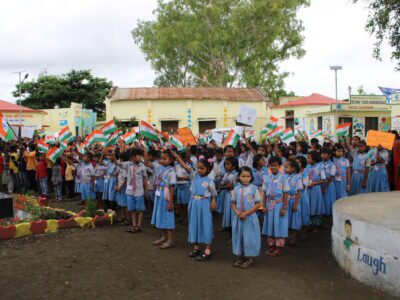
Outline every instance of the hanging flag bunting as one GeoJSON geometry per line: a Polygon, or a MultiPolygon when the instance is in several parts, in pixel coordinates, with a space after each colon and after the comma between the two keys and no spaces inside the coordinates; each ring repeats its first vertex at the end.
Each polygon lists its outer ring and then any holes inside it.
{"type": "Polygon", "coordinates": [[[42,139],[37,142],[37,146],[39,150],[40,151],[46,153],[49,151],[49,145],[44,141],[46,140],[42,139]]]}
{"type": "Polygon", "coordinates": [[[16,136],[10,125],[8,123],[2,114],[0,112],[0,120],[1,118],[0,127],[0,137],[4,140],[9,141],[15,138],[16,136]]]}
{"type": "Polygon", "coordinates": [[[136,133],[135,129],[132,129],[132,130],[125,133],[122,137],[122,140],[126,143],[124,144],[129,144],[133,142],[133,141],[137,139],[136,134],[136,133]]]}
{"type": "Polygon", "coordinates": [[[115,124],[114,120],[111,120],[107,122],[101,127],[101,131],[102,131],[104,135],[109,135],[116,131],[117,129],[116,125],[115,124]]]}
{"type": "Polygon", "coordinates": [[[284,130],[282,138],[282,142],[283,140],[286,144],[290,144],[288,143],[295,141],[294,133],[292,129],[290,127],[285,130],[284,130]]]}
{"type": "Polygon", "coordinates": [[[278,121],[279,119],[271,115],[270,118],[270,119],[266,127],[271,130],[275,129],[275,127],[276,129],[278,125],[278,121]]]}
{"type": "Polygon", "coordinates": [[[156,131],[154,127],[150,124],[142,120],[141,119],[140,126],[140,133],[145,137],[149,139],[154,141],[158,141],[158,136],[156,131]]]}
{"type": "Polygon", "coordinates": [[[47,154],[47,158],[51,160],[54,163],[62,154],[64,150],[62,148],[54,147],[50,149],[47,154]]]}
{"type": "Polygon", "coordinates": [[[336,136],[340,137],[348,135],[349,130],[352,124],[351,121],[350,123],[346,123],[341,125],[336,126],[336,136]]]}
{"type": "Polygon", "coordinates": [[[237,144],[240,138],[240,136],[235,130],[231,129],[224,143],[224,146],[230,145],[234,147],[236,147],[237,144]]]}

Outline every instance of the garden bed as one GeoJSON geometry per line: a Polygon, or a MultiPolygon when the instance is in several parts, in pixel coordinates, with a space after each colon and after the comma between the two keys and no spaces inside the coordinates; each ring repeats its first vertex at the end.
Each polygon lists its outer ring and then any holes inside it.
{"type": "Polygon", "coordinates": [[[56,232],[60,229],[73,228],[93,228],[113,224],[113,214],[106,214],[102,211],[93,208],[93,205],[88,205],[91,209],[77,213],[58,208],[54,208],[47,206],[47,201],[41,198],[37,199],[35,196],[23,195],[15,195],[13,200],[14,204],[14,211],[17,216],[13,219],[0,219],[0,240],[5,240],[27,236],[35,234],[43,234],[56,232]]]}

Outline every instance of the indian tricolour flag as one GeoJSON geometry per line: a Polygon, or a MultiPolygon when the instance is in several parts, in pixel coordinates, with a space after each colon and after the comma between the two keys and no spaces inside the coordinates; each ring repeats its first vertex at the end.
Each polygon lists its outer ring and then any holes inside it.
{"type": "Polygon", "coordinates": [[[57,158],[59,158],[62,154],[64,150],[64,149],[56,147],[54,147],[50,149],[47,154],[47,158],[51,160],[53,162],[55,162],[57,158]]]}
{"type": "Polygon", "coordinates": [[[54,144],[56,141],[56,139],[54,135],[46,135],[45,140],[46,143],[49,144],[54,144]]]}
{"type": "Polygon", "coordinates": [[[129,144],[133,142],[133,141],[137,139],[136,134],[136,133],[135,129],[131,129],[133,130],[127,132],[122,136],[122,140],[127,144],[129,144]]]}
{"type": "Polygon", "coordinates": [[[198,139],[201,144],[208,144],[209,141],[207,136],[204,134],[200,133],[198,136],[198,139]]]}
{"type": "Polygon", "coordinates": [[[42,139],[37,142],[37,146],[39,150],[40,151],[46,153],[47,153],[49,149],[49,145],[46,143],[44,139],[42,139]]]}
{"type": "Polygon", "coordinates": [[[267,128],[262,128],[261,133],[261,135],[266,135],[269,131],[269,129],[267,128]]]}
{"type": "Polygon", "coordinates": [[[86,152],[86,144],[85,142],[81,142],[77,147],[80,154],[84,155],[86,152]]]}
{"type": "Polygon", "coordinates": [[[106,147],[115,145],[116,144],[117,144],[119,138],[120,132],[120,130],[116,130],[110,137],[107,142],[106,142],[104,146],[106,147]]]}
{"type": "Polygon", "coordinates": [[[150,124],[142,120],[141,119],[140,126],[140,133],[145,137],[151,140],[158,141],[158,136],[156,131],[154,127],[150,124]]]}
{"type": "Polygon", "coordinates": [[[240,139],[240,136],[235,130],[231,129],[224,143],[224,146],[230,145],[234,147],[236,147],[237,144],[240,139]]]}
{"type": "Polygon", "coordinates": [[[73,136],[68,126],[59,131],[57,135],[60,142],[60,143],[64,141],[65,141],[69,142],[73,140],[73,136]]]}
{"type": "Polygon", "coordinates": [[[102,126],[101,131],[102,131],[104,135],[108,135],[114,133],[117,128],[114,121],[115,120],[111,120],[109,121],[102,126]]]}
{"type": "Polygon", "coordinates": [[[185,147],[181,140],[181,138],[177,135],[170,135],[170,143],[177,148],[178,151],[180,151],[184,149],[185,149],[185,147]]]}
{"type": "Polygon", "coordinates": [[[322,137],[322,130],[318,130],[316,131],[313,133],[312,133],[310,137],[311,139],[314,138],[322,137]]]}
{"type": "Polygon", "coordinates": [[[42,127],[42,129],[39,129],[36,131],[37,135],[41,137],[45,135],[45,131],[42,127]]]}
{"type": "Polygon", "coordinates": [[[96,142],[100,142],[103,141],[104,137],[104,135],[102,131],[98,130],[94,130],[87,136],[85,142],[86,140],[87,147],[89,147],[96,143],[96,142]]]}
{"type": "Polygon", "coordinates": [[[271,115],[270,118],[270,119],[266,127],[271,130],[272,130],[276,128],[277,128],[278,124],[278,118],[275,117],[271,115]]]}
{"type": "Polygon", "coordinates": [[[11,127],[1,113],[0,114],[0,120],[1,118],[0,127],[0,137],[4,140],[8,141],[12,140],[15,136],[15,135],[11,127]]]}
{"type": "Polygon", "coordinates": [[[282,140],[284,142],[287,144],[289,144],[291,142],[295,141],[295,139],[293,131],[290,127],[286,129],[285,129],[283,133],[282,140]]]}
{"type": "Polygon", "coordinates": [[[350,123],[346,123],[341,125],[336,126],[336,136],[340,137],[345,136],[347,135],[352,124],[351,121],[350,123]]]}

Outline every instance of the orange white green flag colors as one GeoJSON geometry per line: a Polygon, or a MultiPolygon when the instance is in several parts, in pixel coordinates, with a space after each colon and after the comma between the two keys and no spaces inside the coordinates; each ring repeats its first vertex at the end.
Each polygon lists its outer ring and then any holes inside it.
{"type": "Polygon", "coordinates": [[[145,121],[141,120],[140,125],[140,133],[145,137],[151,140],[158,141],[158,137],[156,129],[150,124],[145,121]]]}
{"type": "Polygon", "coordinates": [[[295,141],[294,133],[292,129],[290,127],[286,129],[285,129],[283,133],[282,140],[284,142],[287,144],[289,144],[291,142],[295,141]]]}
{"type": "Polygon", "coordinates": [[[236,147],[236,146],[240,139],[240,136],[235,130],[231,129],[224,143],[224,146],[230,145],[234,147],[236,147]]]}
{"type": "Polygon", "coordinates": [[[278,126],[278,121],[279,119],[271,115],[270,118],[270,119],[266,127],[271,130],[273,130],[277,128],[278,126]]]}
{"type": "Polygon", "coordinates": [[[71,131],[70,131],[68,126],[66,127],[65,127],[58,132],[57,135],[60,142],[60,143],[64,141],[71,142],[74,138],[71,131]]]}
{"type": "Polygon", "coordinates": [[[56,141],[56,139],[54,135],[46,135],[45,140],[46,143],[49,144],[54,144],[56,141]]]}
{"type": "Polygon", "coordinates": [[[127,144],[129,144],[136,140],[137,139],[136,134],[135,128],[134,130],[132,127],[132,130],[127,132],[122,136],[122,140],[127,144]]]}
{"type": "Polygon", "coordinates": [[[114,120],[111,120],[107,122],[101,127],[101,131],[102,131],[104,135],[108,135],[113,133],[115,132],[117,128],[115,124],[114,120]]]}
{"type": "Polygon", "coordinates": [[[181,138],[177,135],[170,135],[170,140],[169,140],[172,145],[176,147],[178,151],[183,151],[181,150],[185,149],[185,147],[182,141],[181,142],[181,138]]]}
{"type": "Polygon", "coordinates": [[[336,136],[340,137],[348,135],[349,130],[352,124],[351,121],[350,123],[346,123],[341,125],[336,126],[336,132],[335,130],[336,136]]]}
{"type": "Polygon", "coordinates": [[[39,150],[40,151],[46,153],[49,151],[49,145],[44,141],[46,140],[42,139],[37,142],[37,146],[39,150]]]}
{"type": "Polygon", "coordinates": [[[9,141],[13,139],[14,139],[15,135],[11,127],[6,120],[2,114],[0,112],[0,137],[4,140],[9,141]]]}
{"type": "Polygon", "coordinates": [[[97,142],[101,142],[104,136],[103,132],[99,130],[94,130],[87,136],[85,141],[87,145],[88,148],[97,142]]]}
{"type": "Polygon", "coordinates": [[[322,137],[323,133],[322,135],[322,130],[318,130],[316,131],[310,135],[311,140],[313,138],[315,138],[322,137]]]}
{"type": "Polygon", "coordinates": [[[64,149],[56,147],[54,147],[50,149],[47,154],[47,158],[51,160],[53,163],[61,156],[64,151],[64,149]]]}
{"type": "Polygon", "coordinates": [[[113,145],[117,144],[119,138],[120,132],[120,130],[117,129],[109,138],[105,143],[105,147],[109,146],[113,146],[113,145]]]}

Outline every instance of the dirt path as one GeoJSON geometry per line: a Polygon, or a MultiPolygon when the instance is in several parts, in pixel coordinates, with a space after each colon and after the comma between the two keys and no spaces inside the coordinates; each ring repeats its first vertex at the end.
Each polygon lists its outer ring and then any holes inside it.
{"type": "MultiPolygon", "coordinates": [[[[66,230],[55,234],[22,238],[17,240],[0,242],[0,299],[179,299],[350,299],[392,299],[350,278],[337,266],[330,252],[330,236],[328,231],[323,231],[319,236],[312,236],[310,240],[301,243],[296,247],[287,248],[284,257],[274,258],[260,256],[255,265],[246,271],[232,267],[233,256],[231,250],[231,245],[227,244],[228,235],[224,232],[215,232],[215,258],[208,262],[200,263],[187,257],[191,249],[186,242],[186,228],[179,225],[176,233],[177,247],[171,250],[160,250],[150,244],[159,234],[148,225],[143,234],[125,234],[123,226],[115,225],[110,227],[83,230],[77,229],[66,230]]],[[[76,210],[75,202],[61,205],[71,210],[76,210]]]]}

